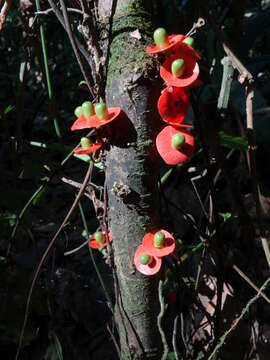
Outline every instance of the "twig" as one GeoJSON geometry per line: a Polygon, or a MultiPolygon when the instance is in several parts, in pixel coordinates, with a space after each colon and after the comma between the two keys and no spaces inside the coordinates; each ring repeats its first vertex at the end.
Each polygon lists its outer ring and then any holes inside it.
{"type": "Polygon", "coordinates": [[[240,321],[243,317],[248,311],[251,305],[260,297],[261,293],[267,286],[270,282],[270,278],[268,278],[259,290],[259,291],[255,297],[254,297],[250,300],[242,311],[240,316],[235,320],[229,330],[226,331],[222,337],[221,336],[218,343],[216,346],[213,351],[208,358],[208,360],[211,360],[216,355],[219,350],[223,345],[224,344],[226,339],[231,332],[236,328],[240,321]]]}
{"type": "MultiPolygon", "coordinates": [[[[65,26],[67,33],[73,49],[75,55],[82,73],[87,84],[89,90],[92,94],[92,89],[91,80],[83,62],[82,61],[81,54],[79,53],[77,45],[73,35],[72,31],[67,12],[67,9],[64,0],[60,0],[61,7],[62,9],[65,26]]],[[[50,1],[52,0],[47,0],[50,1]]]]}
{"type": "Polygon", "coordinates": [[[18,360],[19,354],[21,349],[22,343],[23,338],[27,322],[30,306],[31,299],[33,290],[37,280],[38,276],[50,250],[54,244],[58,236],[71,216],[74,210],[78,204],[81,197],[86,187],[93,169],[93,163],[91,162],[89,166],[86,174],[81,188],[77,195],[77,196],[73,203],[64,220],[59,228],[53,238],[48,245],[39,263],[34,275],[28,295],[25,312],[24,320],[21,332],[20,334],[18,347],[16,355],[15,360],[18,360]]]}
{"type": "Polygon", "coordinates": [[[185,336],[184,331],[184,322],[183,313],[181,313],[180,316],[181,324],[180,322],[181,336],[182,340],[185,347],[186,353],[187,354],[189,352],[188,347],[185,336]]]}
{"type": "Polygon", "coordinates": [[[251,287],[265,300],[266,300],[266,302],[270,304],[270,300],[255,284],[250,280],[248,276],[243,273],[238,267],[237,265],[233,264],[232,267],[251,287]]]}
{"type": "MultiPolygon", "coordinates": [[[[81,185],[81,183],[75,181],[67,178],[65,177],[60,177],[61,181],[77,189],[80,189],[81,185]]],[[[91,199],[91,196],[87,193],[85,191],[84,195],[90,199],[91,199]]],[[[86,190],[88,190],[88,186],[87,185],[86,190]]]]}
{"type": "Polygon", "coordinates": [[[89,243],[89,239],[87,240],[81,244],[81,245],[74,249],[70,250],[66,252],[64,252],[64,256],[68,256],[75,253],[81,249],[82,248],[89,243]]]}
{"type": "Polygon", "coordinates": [[[158,327],[161,337],[164,349],[163,354],[161,360],[167,360],[168,352],[169,354],[169,349],[165,334],[162,328],[162,319],[164,315],[165,311],[165,307],[164,300],[162,293],[162,288],[163,284],[162,280],[159,281],[158,292],[160,307],[160,312],[157,319],[158,327]]]}
{"type": "MultiPolygon", "coordinates": [[[[68,31],[66,27],[64,19],[61,13],[57,7],[53,0],[48,0],[49,3],[58,20],[65,30],[67,33],[68,31]]],[[[88,53],[80,42],[75,35],[73,35],[75,43],[89,65],[90,69],[92,69],[91,57],[90,57],[88,53]]],[[[94,80],[90,73],[89,76],[89,81],[86,81],[87,85],[92,96],[92,98],[95,98],[95,95],[93,90],[92,89],[94,85],[94,80]]]]}
{"type": "Polygon", "coordinates": [[[179,360],[179,351],[178,349],[176,335],[177,337],[177,330],[178,320],[179,316],[177,315],[174,320],[173,336],[172,340],[174,352],[175,358],[177,360],[179,360]]]}
{"type": "MultiPolygon", "coordinates": [[[[52,11],[53,13],[53,9],[51,8],[48,9],[43,11],[37,11],[33,14],[38,15],[49,15],[52,11]]],[[[84,13],[81,10],[73,8],[67,8],[67,11],[70,12],[77,13],[81,15],[84,13]]]]}
{"type": "Polygon", "coordinates": [[[119,346],[115,337],[113,333],[110,328],[109,324],[107,324],[107,329],[111,337],[116,349],[119,359],[121,359],[121,352],[119,346]]]}
{"type": "Polygon", "coordinates": [[[188,37],[196,33],[199,28],[205,25],[205,20],[202,18],[198,18],[197,22],[193,24],[192,28],[191,29],[186,35],[186,37],[188,37]]]}
{"type": "Polygon", "coordinates": [[[231,59],[227,56],[221,60],[221,62],[223,66],[223,75],[222,80],[221,87],[218,100],[218,106],[217,104],[218,109],[227,109],[230,95],[232,81],[233,79],[234,69],[232,65],[231,59]]]}

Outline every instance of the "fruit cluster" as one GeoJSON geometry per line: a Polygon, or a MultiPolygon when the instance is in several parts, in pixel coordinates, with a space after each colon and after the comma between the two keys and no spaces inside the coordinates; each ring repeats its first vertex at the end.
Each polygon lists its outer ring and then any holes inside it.
{"type": "Polygon", "coordinates": [[[145,275],[154,275],[160,270],[162,262],[162,257],[169,255],[174,253],[175,247],[175,241],[172,235],[168,231],[161,229],[154,232],[149,232],[143,237],[141,245],[137,249],[134,256],[134,262],[137,270],[145,275]]]}
{"type": "MultiPolygon", "coordinates": [[[[91,237],[89,241],[89,246],[94,249],[100,249],[106,247],[107,244],[106,239],[106,233],[103,231],[96,231],[91,237]]],[[[108,239],[111,243],[112,241],[112,237],[110,231],[108,234],[108,239]]]]}
{"type": "MultiPolygon", "coordinates": [[[[174,165],[183,163],[189,159],[192,155],[195,147],[194,138],[188,130],[191,126],[182,123],[189,109],[190,103],[190,96],[189,92],[190,88],[201,84],[198,79],[199,73],[199,67],[197,61],[201,57],[193,48],[193,39],[180,34],[168,36],[166,30],[162,28],[158,28],[154,33],[155,44],[151,45],[146,48],[147,53],[152,54],[162,54],[166,56],[166,60],[161,66],[160,71],[160,75],[165,82],[167,86],[163,91],[158,101],[158,110],[161,117],[167,124],[157,136],[156,141],[156,146],[160,155],[168,165],[174,165]]],[[[134,262],[137,270],[146,275],[154,275],[159,271],[162,263],[162,257],[171,254],[178,258],[174,253],[175,247],[175,241],[172,235],[168,232],[164,230],[157,230],[159,231],[147,233],[135,253],[134,262]]]]}
{"type": "MultiPolygon", "coordinates": [[[[121,108],[117,107],[107,108],[104,102],[102,100],[94,105],[91,101],[86,101],[80,106],[75,109],[74,113],[77,118],[73,124],[71,128],[72,131],[84,129],[89,128],[95,128],[95,130],[108,124],[115,120],[119,116],[121,112],[121,108]]],[[[82,146],[73,150],[77,154],[87,154],[89,155],[94,153],[98,150],[103,147],[102,139],[96,140],[94,143],[90,137],[82,137],[80,142],[82,146]]],[[[104,231],[96,231],[91,237],[89,241],[89,246],[94,249],[99,249],[104,248],[107,244],[106,239],[106,235],[104,231]]],[[[109,231],[108,235],[108,239],[111,243],[112,237],[109,231]]],[[[97,130],[96,132],[96,138],[99,138],[97,130]]]]}
{"type": "Polygon", "coordinates": [[[158,28],[154,33],[155,44],[151,45],[146,48],[147,53],[152,54],[162,54],[166,56],[166,61],[161,65],[160,72],[160,76],[165,82],[167,86],[163,91],[158,101],[158,110],[161,117],[168,125],[157,135],[156,142],[157,149],[160,155],[168,165],[174,165],[182,163],[188,160],[192,155],[195,147],[194,138],[188,131],[189,125],[182,124],[188,111],[190,103],[190,97],[189,92],[190,88],[201,84],[198,79],[199,73],[199,66],[197,62],[201,57],[193,48],[193,38],[181,34],[168,36],[166,30],[162,28],[158,28]]]}
{"type": "MultiPolygon", "coordinates": [[[[80,106],[75,109],[74,113],[77,118],[73,124],[71,128],[72,131],[84,129],[89,128],[98,128],[104,126],[113,121],[120,115],[121,108],[117,107],[107,108],[106,104],[102,100],[94,105],[91,101],[86,101],[80,106]]],[[[101,140],[93,143],[91,138],[87,137],[81,137],[81,146],[73,151],[77,154],[91,154],[95,152],[102,147],[103,144],[101,140]]]]}

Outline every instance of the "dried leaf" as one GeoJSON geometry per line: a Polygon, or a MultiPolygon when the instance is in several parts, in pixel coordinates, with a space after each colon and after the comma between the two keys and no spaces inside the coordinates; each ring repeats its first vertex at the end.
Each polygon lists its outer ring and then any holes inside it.
{"type": "Polygon", "coordinates": [[[130,33],[130,36],[136,39],[140,40],[141,39],[141,35],[138,29],[136,29],[136,30],[130,33]]]}

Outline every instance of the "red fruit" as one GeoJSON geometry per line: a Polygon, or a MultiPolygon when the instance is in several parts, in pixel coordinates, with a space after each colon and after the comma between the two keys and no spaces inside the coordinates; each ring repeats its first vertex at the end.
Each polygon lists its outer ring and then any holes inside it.
{"type": "Polygon", "coordinates": [[[183,52],[179,54],[173,55],[168,58],[162,65],[160,69],[160,75],[165,82],[170,86],[181,87],[185,87],[189,86],[196,81],[199,75],[199,68],[198,64],[195,59],[191,56],[183,52]],[[182,76],[178,78],[173,75],[171,71],[171,65],[174,61],[180,57],[183,59],[185,64],[185,70],[182,76]]]}
{"type": "MultiPolygon", "coordinates": [[[[95,232],[91,237],[89,241],[89,246],[94,249],[97,249],[106,247],[107,245],[106,241],[103,241],[105,242],[101,244],[96,241],[95,236],[94,238],[95,232]]],[[[110,231],[108,234],[108,238],[111,243],[112,241],[112,237],[110,231]]],[[[104,231],[102,232],[104,237],[106,237],[106,235],[104,231]]]]}
{"type": "Polygon", "coordinates": [[[137,270],[143,274],[146,275],[153,275],[157,273],[160,270],[162,261],[161,260],[161,259],[155,256],[152,256],[152,261],[149,263],[145,265],[141,264],[140,259],[141,255],[145,255],[147,252],[141,244],[137,249],[134,256],[134,262],[137,270]]]}
{"type": "Polygon", "coordinates": [[[174,35],[169,35],[168,38],[169,43],[167,46],[161,47],[155,44],[154,44],[147,46],[146,51],[149,55],[150,54],[164,53],[169,50],[173,50],[175,46],[176,46],[182,42],[185,38],[185,35],[180,34],[176,35],[172,34],[174,35]]]}
{"type": "Polygon", "coordinates": [[[189,159],[192,155],[194,151],[195,146],[194,141],[194,137],[188,132],[184,130],[175,128],[171,126],[167,126],[157,135],[156,142],[157,149],[160,155],[167,164],[172,165],[183,163],[189,159]],[[179,150],[175,148],[172,143],[172,137],[177,134],[181,134],[185,136],[185,142],[179,150]]]}
{"type": "Polygon", "coordinates": [[[166,230],[160,229],[160,230],[149,232],[143,237],[142,244],[144,250],[149,254],[153,256],[161,257],[166,256],[170,254],[174,251],[175,247],[175,241],[172,235],[168,232],[166,230]],[[165,239],[164,244],[162,248],[159,248],[155,247],[154,239],[157,232],[161,232],[165,235],[165,239]]]}
{"type": "Polygon", "coordinates": [[[77,130],[88,128],[92,128],[106,125],[116,119],[119,115],[121,111],[121,107],[111,107],[113,108],[108,108],[108,118],[105,120],[100,120],[96,114],[87,119],[82,115],[75,121],[71,128],[72,131],[77,130]]]}

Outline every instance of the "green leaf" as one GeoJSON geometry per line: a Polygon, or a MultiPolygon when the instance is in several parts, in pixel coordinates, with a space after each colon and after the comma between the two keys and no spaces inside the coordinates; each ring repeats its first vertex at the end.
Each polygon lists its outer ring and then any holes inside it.
{"type": "Polygon", "coordinates": [[[62,346],[56,334],[52,331],[50,334],[51,343],[50,344],[45,355],[44,359],[47,360],[63,360],[62,346]]]}
{"type": "Polygon", "coordinates": [[[89,163],[91,158],[90,159],[89,155],[83,155],[83,154],[81,155],[77,154],[73,154],[73,156],[81,160],[82,161],[89,163]]]}
{"type": "Polygon", "coordinates": [[[219,133],[219,138],[222,145],[228,147],[232,149],[247,150],[248,148],[248,142],[245,138],[228,134],[222,131],[220,132],[219,133]]]}
{"type": "Polygon", "coordinates": [[[224,223],[229,220],[232,216],[232,214],[230,213],[219,213],[219,214],[223,219],[224,223]]]}
{"type": "Polygon", "coordinates": [[[101,161],[99,162],[94,162],[94,166],[101,170],[104,170],[104,166],[102,162],[101,161]]]}
{"type": "Polygon", "coordinates": [[[170,352],[168,355],[167,359],[170,360],[175,360],[176,359],[175,356],[174,352],[170,352]]]}
{"type": "Polygon", "coordinates": [[[14,108],[15,107],[10,105],[6,107],[4,111],[5,116],[6,115],[14,109],[14,108]]]}

